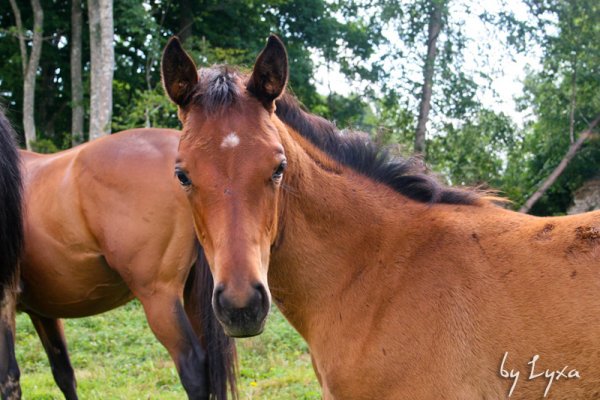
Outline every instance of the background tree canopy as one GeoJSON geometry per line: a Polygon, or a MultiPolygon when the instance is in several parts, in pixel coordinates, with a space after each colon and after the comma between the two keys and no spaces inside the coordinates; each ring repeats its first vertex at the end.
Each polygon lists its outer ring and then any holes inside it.
{"type": "MultiPolygon", "coordinates": [[[[517,8],[500,0],[481,6],[470,0],[356,0],[352,1],[330,0],[197,0],[121,0],[113,4],[114,48],[112,99],[111,131],[143,126],[179,127],[174,108],[164,95],[160,84],[159,63],[161,50],[170,36],[178,34],[199,65],[226,63],[250,67],[269,33],[277,33],[285,42],[290,56],[290,88],[310,110],[335,121],[340,128],[366,129],[376,140],[406,154],[420,149],[429,164],[452,184],[481,185],[498,188],[518,209],[560,162],[569,148],[600,111],[600,5],[597,1],[521,0],[526,15],[512,11],[517,8]],[[480,93],[502,74],[502,66],[492,61],[494,52],[504,51],[507,56],[531,52],[535,48],[542,58],[530,69],[518,99],[518,108],[529,116],[523,121],[517,121],[481,99],[480,93]],[[353,83],[354,93],[318,92],[316,78],[324,68],[337,70],[353,83]],[[488,37],[474,38],[470,34],[472,20],[477,20],[489,31],[488,37]],[[421,135],[422,145],[414,140],[421,135]]],[[[86,139],[90,120],[90,50],[89,11],[98,1],[65,0],[11,0],[21,14],[21,29],[18,25],[14,7],[2,7],[0,14],[0,97],[18,131],[23,132],[24,92],[23,51],[18,37],[24,38],[26,54],[31,54],[36,2],[43,10],[41,56],[36,71],[34,92],[35,150],[56,152],[77,142],[72,136],[73,100],[71,52],[74,45],[72,14],[75,6],[81,10],[81,41],[84,130],[86,139]]],[[[581,148],[560,177],[530,211],[539,215],[564,213],[572,201],[573,192],[587,179],[597,176],[600,159],[600,145],[593,135],[581,148]]]]}

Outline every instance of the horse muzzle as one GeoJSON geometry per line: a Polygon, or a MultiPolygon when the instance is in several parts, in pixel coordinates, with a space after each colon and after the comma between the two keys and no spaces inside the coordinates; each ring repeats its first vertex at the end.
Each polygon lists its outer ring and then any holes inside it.
{"type": "Polygon", "coordinates": [[[250,337],[262,333],[270,307],[270,298],[266,288],[260,283],[251,285],[248,291],[242,295],[229,290],[226,285],[222,284],[217,285],[214,290],[212,302],[214,311],[217,318],[223,327],[226,334],[233,337],[250,337]]]}

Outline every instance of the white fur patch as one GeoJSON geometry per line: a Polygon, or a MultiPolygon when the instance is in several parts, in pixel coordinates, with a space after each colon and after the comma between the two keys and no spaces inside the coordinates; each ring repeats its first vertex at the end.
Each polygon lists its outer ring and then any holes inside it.
{"type": "Polygon", "coordinates": [[[240,139],[239,138],[235,132],[231,132],[224,138],[221,144],[222,149],[223,148],[231,148],[235,147],[240,143],[240,139]]]}

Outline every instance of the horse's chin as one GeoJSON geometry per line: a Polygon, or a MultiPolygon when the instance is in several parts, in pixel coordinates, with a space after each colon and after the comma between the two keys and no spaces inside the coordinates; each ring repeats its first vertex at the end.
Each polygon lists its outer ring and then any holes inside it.
{"type": "Polygon", "coordinates": [[[263,332],[265,324],[266,318],[257,325],[255,326],[234,326],[225,324],[221,322],[221,324],[224,330],[225,334],[231,337],[238,338],[244,338],[251,337],[259,335],[263,332]]]}

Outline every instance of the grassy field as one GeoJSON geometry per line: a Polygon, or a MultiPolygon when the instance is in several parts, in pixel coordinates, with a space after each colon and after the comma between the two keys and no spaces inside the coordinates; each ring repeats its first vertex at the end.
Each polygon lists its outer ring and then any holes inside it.
{"type": "MultiPolygon", "coordinates": [[[[94,317],[65,321],[65,329],[72,361],[78,382],[78,390],[81,399],[186,399],[173,364],[166,351],[156,340],[148,327],[140,305],[135,301],[119,309],[94,317]]],[[[320,392],[311,365],[306,345],[277,310],[273,309],[264,333],[257,337],[237,340],[240,368],[240,399],[320,399],[320,392]]],[[[23,398],[40,400],[63,399],[62,395],[54,383],[46,356],[27,315],[22,314],[17,317],[17,356],[21,370],[23,398]]]]}

